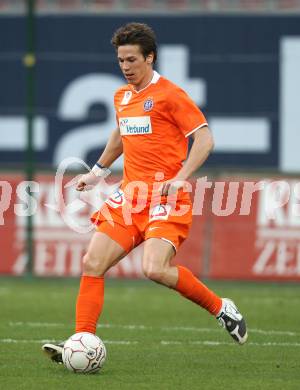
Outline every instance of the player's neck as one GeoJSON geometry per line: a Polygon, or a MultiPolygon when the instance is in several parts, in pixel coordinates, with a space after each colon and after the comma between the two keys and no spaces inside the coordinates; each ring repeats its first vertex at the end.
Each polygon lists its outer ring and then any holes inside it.
{"type": "Polygon", "coordinates": [[[140,84],[136,85],[133,85],[133,89],[137,92],[139,92],[144,89],[148,87],[151,84],[154,74],[153,68],[149,74],[149,75],[142,80],[140,84]]]}

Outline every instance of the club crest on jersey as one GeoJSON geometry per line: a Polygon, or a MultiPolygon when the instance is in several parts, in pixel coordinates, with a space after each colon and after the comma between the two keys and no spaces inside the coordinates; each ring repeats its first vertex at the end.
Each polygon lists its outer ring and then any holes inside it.
{"type": "Polygon", "coordinates": [[[125,91],[124,94],[123,98],[120,104],[123,105],[124,105],[128,104],[130,99],[131,99],[132,95],[132,91],[125,91]]]}
{"type": "Polygon", "coordinates": [[[152,110],[154,105],[154,102],[152,98],[147,98],[144,102],[143,108],[144,106],[144,111],[148,112],[152,110]]]}

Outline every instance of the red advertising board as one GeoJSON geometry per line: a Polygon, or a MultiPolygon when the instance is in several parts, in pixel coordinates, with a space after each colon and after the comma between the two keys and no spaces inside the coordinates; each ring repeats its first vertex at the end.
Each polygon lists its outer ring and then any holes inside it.
{"type": "MultiPolygon", "coordinates": [[[[211,216],[212,220],[211,251],[209,276],[212,278],[252,280],[272,280],[277,281],[300,280],[300,183],[296,180],[290,180],[282,179],[269,179],[261,180],[261,189],[253,193],[248,215],[246,203],[250,200],[243,200],[244,192],[245,181],[238,180],[239,188],[235,211],[228,216],[217,216],[212,211],[211,216]]],[[[230,182],[237,181],[234,178],[230,179],[226,178],[226,185],[227,191],[230,182]]]]}
{"type": "MultiPolygon", "coordinates": [[[[220,177],[205,189],[203,207],[195,207],[201,205],[199,194],[193,197],[195,213],[192,228],[189,236],[180,249],[172,263],[187,265],[197,276],[220,279],[261,280],[300,280],[300,184],[298,180],[272,179],[263,180],[220,177]]],[[[41,276],[80,276],[82,259],[93,231],[93,226],[88,224],[91,213],[101,206],[111,187],[101,189],[102,193],[91,191],[79,195],[72,186],[65,186],[69,179],[65,178],[63,184],[63,208],[60,199],[56,197],[54,175],[42,175],[37,177],[36,184],[30,189],[36,194],[33,207],[34,223],[34,274],[41,276]]],[[[27,203],[25,193],[26,184],[21,175],[2,175],[0,183],[0,242],[1,246],[0,263],[0,274],[22,275],[26,268],[26,217],[27,203]]],[[[143,277],[141,266],[142,244],[108,272],[108,276],[113,277],[138,278],[143,277]]]]}
{"type": "MultiPolygon", "coordinates": [[[[31,188],[35,193],[33,216],[34,226],[34,256],[33,273],[38,276],[79,276],[81,272],[81,263],[94,229],[89,223],[89,216],[102,205],[106,193],[110,193],[110,187],[100,190],[104,192],[102,197],[95,191],[80,193],[76,192],[72,186],[65,186],[69,179],[64,179],[62,188],[65,205],[61,207],[61,199],[56,198],[54,175],[41,175],[36,178],[37,185],[31,188]]],[[[24,215],[28,207],[25,192],[26,183],[21,175],[2,175],[0,208],[3,221],[0,238],[1,242],[0,274],[22,275],[26,268],[27,257],[26,252],[26,227],[27,219],[24,215]]],[[[173,261],[185,265],[198,275],[201,273],[201,239],[204,223],[204,219],[196,218],[192,228],[192,233],[173,261]]],[[[107,276],[116,277],[138,278],[143,277],[141,266],[142,254],[142,245],[133,251],[108,272],[107,276]]]]}

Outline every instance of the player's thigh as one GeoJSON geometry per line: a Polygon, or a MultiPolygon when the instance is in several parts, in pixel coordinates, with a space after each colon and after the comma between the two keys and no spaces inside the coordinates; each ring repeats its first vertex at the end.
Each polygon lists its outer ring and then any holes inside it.
{"type": "Polygon", "coordinates": [[[173,245],[169,242],[160,238],[150,238],[145,241],[142,265],[143,270],[146,276],[149,276],[154,273],[160,272],[164,269],[169,266],[171,260],[174,256],[176,252],[173,245]]]}
{"type": "Polygon", "coordinates": [[[92,237],[88,247],[87,253],[84,257],[83,262],[83,273],[87,275],[102,275],[112,266],[122,259],[127,253],[121,245],[106,234],[100,231],[96,231],[92,237]]]}

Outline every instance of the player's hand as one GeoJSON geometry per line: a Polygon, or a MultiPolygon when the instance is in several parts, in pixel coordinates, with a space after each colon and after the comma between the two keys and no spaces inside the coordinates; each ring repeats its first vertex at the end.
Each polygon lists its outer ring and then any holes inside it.
{"type": "Polygon", "coordinates": [[[184,180],[178,180],[175,178],[174,178],[163,183],[160,189],[160,193],[163,197],[164,196],[175,194],[181,189],[184,189],[186,186],[186,181],[184,180]]]}
{"type": "Polygon", "coordinates": [[[77,183],[76,190],[79,191],[84,191],[91,190],[94,186],[98,184],[101,178],[102,177],[97,176],[92,172],[94,171],[90,171],[89,173],[80,176],[80,177],[77,183]]]}
{"type": "Polygon", "coordinates": [[[108,176],[111,172],[108,168],[101,167],[100,168],[98,164],[95,164],[91,171],[79,177],[76,188],[77,191],[86,191],[90,190],[102,180],[108,176]]]}

